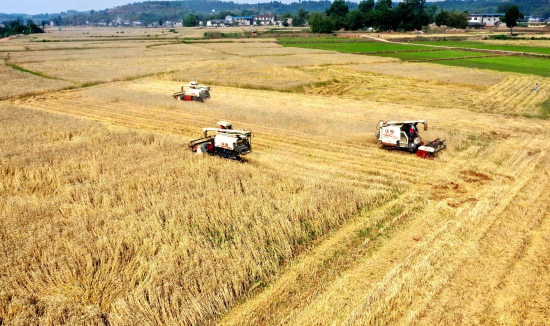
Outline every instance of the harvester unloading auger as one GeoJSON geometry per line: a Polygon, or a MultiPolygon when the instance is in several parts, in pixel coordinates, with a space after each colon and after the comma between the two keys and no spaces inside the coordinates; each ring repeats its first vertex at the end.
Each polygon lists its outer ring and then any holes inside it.
{"type": "Polygon", "coordinates": [[[234,130],[230,122],[220,121],[218,123],[219,128],[203,128],[203,137],[189,142],[189,147],[193,152],[202,153],[219,156],[226,158],[240,160],[242,155],[246,155],[252,151],[251,143],[252,133],[250,130],[234,130]],[[208,135],[208,131],[215,131],[216,135],[208,135]]]}
{"type": "Polygon", "coordinates": [[[401,150],[416,153],[417,156],[422,158],[433,159],[435,154],[446,148],[445,140],[437,139],[425,143],[419,135],[417,127],[419,123],[424,125],[424,130],[428,130],[428,124],[426,120],[396,121],[381,121],[377,124],[377,131],[376,135],[381,145],[389,150],[401,150]]]}

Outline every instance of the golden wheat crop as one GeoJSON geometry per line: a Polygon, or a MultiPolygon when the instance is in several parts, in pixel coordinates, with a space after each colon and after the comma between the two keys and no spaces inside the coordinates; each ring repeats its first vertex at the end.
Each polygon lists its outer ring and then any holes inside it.
{"type": "Polygon", "coordinates": [[[390,63],[381,63],[374,65],[371,64],[355,65],[349,67],[352,69],[371,72],[379,74],[416,79],[420,81],[435,81],[448,84],[455,84],[460,86],[483,87],[491,86],[496,84],[504,79],[504,75],[498,72],[484,71],[454,67],[438,66],[437,68],[428,63],[414,63],[392,62],[390,63]]]}
{"type": "Polygon", "coordinates": [[[306,49],[300,48],[287,48],[277,45],[274,43],[270,44],[258,43],[244,43],[240,46],[232,46],[228,47],[225,43],[200,43],[200,46],[207,49],[218,52],[238,56],[250,57],[261,56],[282,56],[298,54],[322,54],[328,52],[323,50],[306,49]]]}
{"type": "Polygon", "coordinates": [[[0,87],[0,100],[26,95],[39,94],[60,90],[73,86],[73,84],[69,82],[52,79],[44,78],[37,76],[11,68],[2,63],[0,66],[0,74],[3,78],[2,87],[0,87]]]}
{"type": "Polygon", "coordinates": [[[290,90],[309,85],[316,82],[327,82],[322,77],[312,76],[306,72],[295,69],[270,65],[255,59],[243,58],[239,60],[232,59],[228,60],[214,60],[197,64],[191,64],[187,69],[164,75],[160,78],[173,81],[186,82],[190,80],[200,80],[208,84],[238,87],[277,90],[290,90]]]}
{"type": "Polygon", "coordinates": [[[127,39],[150,39],[157,38],[162,39],[191,38],[202,37],[204,33],[204,29],[175,27],[165,28],[140,28],[118,27],[62,27],[60,31],[58,27],[46,27],[46,33],[36,36],[32,36],[40,40],[43,39],[54,41],[96,40],[114,40],[121,41],[127,39]],[[178,33],[170,32],[171,29],[178,33]]]}
{"type": "MultiPolygon", "coordinates": [[[[98,85],[61,90],[54,88],[30,98],[11,89],[10,97],[0,101],[0,322],[10,325],[108,324],[113,325],[156,324],[192,325],[353,324],[543,324],[550,316],[548,294],[549,204],[549,122],[545,119],[526,119],[522,114],[540,115],[540,103],[548,98],[545,78],[536,94],[527,76],[505,73],[489,73],[424,64],[390,63],[393,59],[334,53],[308,54],[255,39],[238,42],[179,44],[173,39],[144,41],[137,34],[152,29],[133,29],[120,38],[121,50],[112,51],[107,40],[115,29],[74,29],[51,32],[65,42],[44,42],[44,48],[28,37],[6,42],[23,50],[8,60],[31,71],[80,84],[96,81],[98,85]],[[380,120],[428,119],[429,131],[420,131],[423,139],[446,138],[449,147],[432,161],[380,149],[374,136],[376,123],[380,120]],[[221,120],[232,121],[235,127],[253,130],[253,150],[244,163],[194,155],[187,149],[187,141],[201,136],[201,129],[221,120]],[[203,103],[176,101],[170,95],[191,79],[212,84],[212,98],[203,103]],[[248,59],[247,52],[262,54],[248,59]],[[74,40],[75,49],[66,48],[74,40]]],[[[64,82],[2,67],[8,75],[27,83],[64,82]]],[[[179,29],[181,35],[199,30],[179,29]]]]}
{"type": "Polygon", "coordinates": [[[24,316],[27,323],[43,318],[54,323],[69,322],[89,306],[116,321],[130,324],[134,321],[199,322],[210,319],[237,299],[253,282],[259,282],[278,269],[280,263],[292,258],[299,245],[336,226],[360,209],[373,206],[388,197],[392,184],[374,183],[368,188],[345,187],[349,181],[321,176],[312,180],[290,170],[280,172],[253,164],[236,165],[232,162],[193,157],[185,148],[185,139],[108,127],[80,120],[5,106],[2,111],[2,196],[5,200],[2,218],[5,249],[2,253],[3,269],[11,272],[2,279],[3,298],[8,301],[3,314],[8,320],[23,318],[18,312],[40,306],[42,313],[24,316]],[[66,306],[72,313],[65,317],[56,305],[66,306]],[[165,299],[178,304],[166,307],[165,299]],[[162,316],[157,313],[167,309],[169,314],[162,316]],[[25,245],[30,236],[35,240],[25,245]]]}
{"type": "Polygon", "coordinates": [[[118,49],[88,49],[79,51],[69,50],[54,51],[50,53],[43,51],[23,52],[13,57],[12,62],[19,65],[28,70],[34,71],[65,80],[76,82],[107,82],[115,80],[129,79],[151,74],[179,70],[194,64],[193,62],[211,59],[222,59],[224,55],[213,52],[204,53],[200,48],[193,45],[181,45],[178,53],[168,53],[153,48],[147,48],[145,44],[138,44],[133,47],[129,47],[118,49]]]}
{"type": "Polygon", "coordinates": [[[258,57],[257,59],[265,62],[271,65],[287,67],[299,67],[318,66],[325,65],[323,66],[358,64],[368,64],[388,62],[398,62],[398,59],[381,57],[356,55],[343,53],[334,53],[326,53],[298,54],[284,56],[262,57],[258,57]]]}
{"type": "Polygon", "coordinates": [[[511,45],[515,46],[519,45],[524,46],[543,47],[550,48],[550,40],[546,39],[538,39],[541,38],[548,38],[550,35],[546,34],[537,34],[531,36],[535,38],[534,40],[528,39],[516,40],[516,42],[512,42],[508,40],[483,40],[482,43],[501,45],[511,45]]]}

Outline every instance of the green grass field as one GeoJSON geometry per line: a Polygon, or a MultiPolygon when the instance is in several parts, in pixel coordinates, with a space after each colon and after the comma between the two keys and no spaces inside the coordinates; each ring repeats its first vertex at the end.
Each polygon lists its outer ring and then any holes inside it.
{"type": "Polygon", "coordinates": [[[457,58],[458,59],[470,57],[491,56],[491,54],[479,52],[475,52],[452,50],[442,50],[438,51],[432,51],[410,52],[386,53],[377,53],[372,55],[387,57],[391,57],[400,59],[404,61],[413,61],[449,59],[457,58]]]}
{"type": "Polygon", "coordinates": [[[453,66],[457,66],[482,69],[487,69],[508,72],[512,72],[536,75],[544,77],[550,77],[550,59],[529,58],[525,57],[505,56],[507,57],[495,57],[479,58],[463,59],[439,61],[435,63],[453,66]]]}
{"type": "Polygon", "coordinates": [[[459,47],[464,48],[485,49],[490,50],[511,51],[525,53],[530,53],[545,54],[550,55],[550,48],[546,47],[511,45],[489,44],[488,43],[471,41],[437,41],[433,42],[414,42],[414,44],[421,44],[439,46],[459,47]]]}
{"type": "Polygon", "coordinates": [[[365,39],[356,39],[336,37],[283,37],[278,39],[280,44],[286,44],[307,43],[366,43],[365,39]]]}
{"type": "MultiPolygon", "coordinates": [[[[452,50],[420,51],[426,49],[424,45],[386,43],[380,42],[369,42],[326,37],[290,38],[280,39],[279,43],[283,46],[290,47],[310,48],[350,53],[363,53],[377,56],[397,58],[404,61],[418,61],[427,60],[444,65],[465,67],[536,75],[544,77],[550,77],[550,59],[515,56],[503,56],[495,57],[488,53],[468,51],[452,50]]],[[[494,49],[511,51],[550,54],[550,49],[541,47],[521,46],[493,45],[479,42],[463,41],[442,41],[438,42],[421,42],[427,44],[485,49],[494,49]]]]}
{"type": "Polygon", "coordinates": [[[289,47],[295,47],[315,49],[328,50],[350,53],[378,53],[402,51],[412,51],[425,50],[430,51],[435,50],[425,46],[419,45],[396,44],[390,43],[359,41],[349,41],[349,39],[333,38],[288,38],[286,39],[280,39],[279,42],[282,46],[289,47]]]}

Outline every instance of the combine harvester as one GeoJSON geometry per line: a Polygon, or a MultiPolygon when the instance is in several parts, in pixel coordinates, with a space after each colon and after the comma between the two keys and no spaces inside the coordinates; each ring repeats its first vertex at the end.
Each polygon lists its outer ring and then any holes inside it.
{"type": "Polygon", "coordinates": [[[417,125],[420,123],[424,125],[424,131],[428,130],[428,124],[426,120],[396,121],[381,121],[378,123],[376,136],[382,146],[389,150],[399,150],[411,152],[422,158],[433,159],[435,154],[446,148],[445,140],[436,139],[425,143],[424,142],[418,133],[417,125]]]}
{"type": "Polygon", "coordinates": [[[173,98],[178,100],[203,102],[205,100],[210,98],[210,86],[200,85],[196,81],[192,81],[187,85],[181,85],[181,91],[173,94],[173,98]]]}
{"type": "Polygon", "coordinates": [[[218,122],[219,128],[203,128],[203,137],[189,142],[189,148],[194,152],[199,154],[204,153],[219,156],[230,159],[241,160],[241,155],[246,155],[252,151],[251,144],[252,132],[249,130],[233,130],[231,122],[221,121],[218,122]],[[212,131],[217,134],[208,136],[208,132],[212,132],[212,131]]]}

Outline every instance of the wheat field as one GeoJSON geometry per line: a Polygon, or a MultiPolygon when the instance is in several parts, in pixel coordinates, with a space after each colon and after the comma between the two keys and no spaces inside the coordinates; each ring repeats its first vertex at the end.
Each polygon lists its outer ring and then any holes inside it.
{"type": "Polygon", "coordinates": [[[31,36],[1,43],[2,74],[15,82],[3,85],[0,112],[0,323],[10,325],[374,325],[545,324],[550,318],[550,275],[548,271],[550,243],[550,121],[526,116],[540,116],[540,104],[548,99],[547,80],[539,78],[540,92],[532,92],[532,76],[444,67],[430,64],[403,64],[392,59],[279,47],[272,39],[248,39],[238,42],[184,44],[176,40],[119,40],[120,50],[113,51],[105,39],[116,29],[73,29],[50,34],[67,40],[39,48],[31,36]],[[426,139],[445,138],[449,147],[433,160],[422,160],[411,154],[380,149],[375,138],[375,125],[379,120],[428,119],[430,129],[420,133],[426,139]],[[241,162],[194,155],[186,144],[221,119],[253,131],[253,151],[241,162]],[[170,95],[191,79],[212,85],[212,98],[203,103],[174,101],[170,95]],[[35,86],[31,92],[19,92],[24,80],[35,86]],[[67,48],[67,42],[72,40],[80,49],[67,48]],[[13,64],[33,73],[14,70],[13,64]]]}

